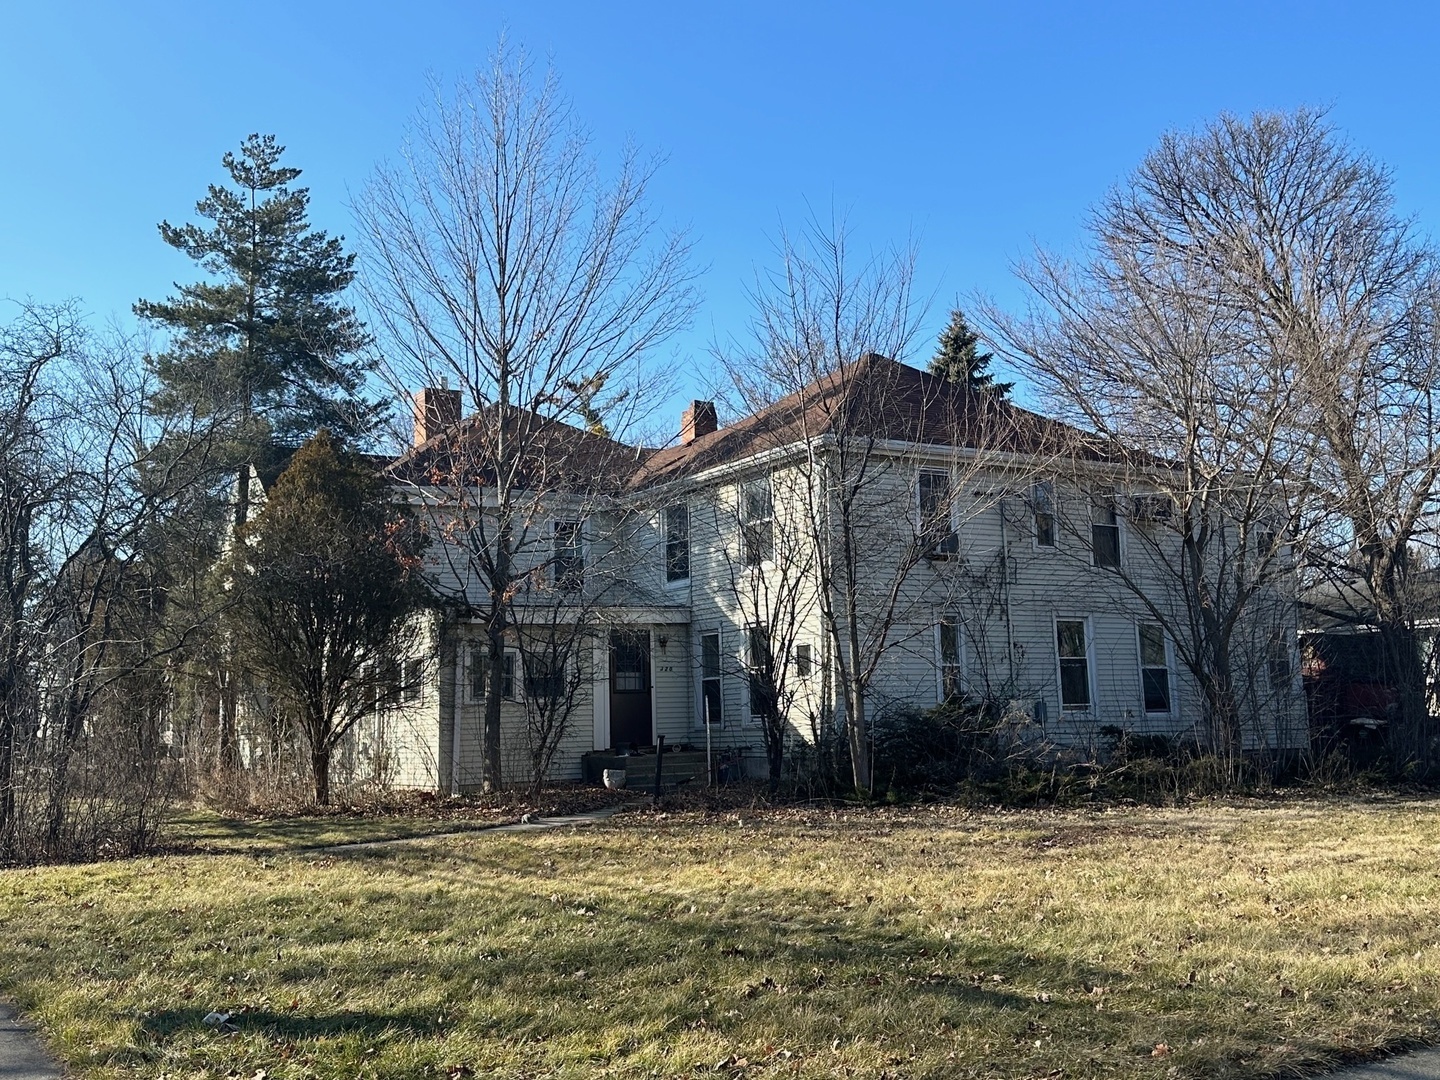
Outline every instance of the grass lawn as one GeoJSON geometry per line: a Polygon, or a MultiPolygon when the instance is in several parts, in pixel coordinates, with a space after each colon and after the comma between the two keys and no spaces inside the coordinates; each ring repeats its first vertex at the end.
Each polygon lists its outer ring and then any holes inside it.
{"type": "Polygon", "coordinates": [[[437,837],[340,856],[298,849],[310,841],[299,822],[231,831],[224,852],[0,873],[0,987],[38,1020],[79,1077],[666,1076],[714,1072],[742,1076],[1247,1077],[1289,1074],[1383,1047],[1440,1040],[1440,802],[1292,803],[1163,810],[975,814],[949,810],[767,816],[619,818],[611,825],[524,835],[437,837]],[[200,1020],[213,1008],[237,1009],[235,1034],[211,1032],[200,1020]]]}

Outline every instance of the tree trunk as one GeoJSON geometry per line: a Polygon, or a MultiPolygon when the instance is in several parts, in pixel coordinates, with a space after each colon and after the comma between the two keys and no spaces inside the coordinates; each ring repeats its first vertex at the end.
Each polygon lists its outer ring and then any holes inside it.
{"type": "Polygon", "coordinates": [[[7,674],[0,677],[0,862],[15,854],[17,820],[16,822],[15,764],[18,748],[18,711],[14,678],[7,674]]]}
{"type": "Polygon", "coordinates": [[[1379,633],[1386,669],[1384,675],[1396,691],[1395,713],[1389,728],[1387,740],[1396,772],[1415,770],[1421,775],[1426,774],[1431,764],[1427,736],[1428,710],[1425,698],[1425,681],[1419,643],[1412,627],[1403,619],[1381,621],[1379,633]]]}
{"type": "Polygon", "coordinates": [[[331,753],[328,748],[312,749],[311,758],[313,784],[316,804],[320,806],[328,806],[330,802],[330,765],[331,753]]]}
{"type": "Polygon", "coordinates": [[[503,701],[505,622],[502,613],[492,619],[487,629],[488,651],[487,664],[487,687],[482,742],[482,790],[486,793],[499,792],[502,782],[500,745],[501,737],[501,713],[503,701]]]}

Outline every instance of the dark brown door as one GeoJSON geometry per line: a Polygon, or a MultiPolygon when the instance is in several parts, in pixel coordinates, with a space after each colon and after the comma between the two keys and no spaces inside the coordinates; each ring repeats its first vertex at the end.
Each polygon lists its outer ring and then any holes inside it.
{"type": "Polygon", "coordinates": [[[653,741],[651,710],[650,643],[648,630],[613,630],[610,637],[610,730],[612,747],[618,750],[651,745],[653,741]]]}

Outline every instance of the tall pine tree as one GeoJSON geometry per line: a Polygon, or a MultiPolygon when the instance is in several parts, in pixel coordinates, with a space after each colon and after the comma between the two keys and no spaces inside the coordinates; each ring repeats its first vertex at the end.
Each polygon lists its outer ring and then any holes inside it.
{"type": "Polygon", "coordinates": [[[324,426],[347,438],[362,435],[377,421],[378,404],[360,396],[367,366],[356,357],[368,341],[365,327],[341,297],[354,278],[354,256],[345,252],[341,240],[309,226],[309,189],[291,186],[302,170],[279,164],[284,150],[272,135],[251,134],[237,154],[227,152],[222,160],[233,186],[211,185],[195,212],[210,225],[160,223],[162,240],[195,261],[210,276],[161,302],[138,301],[135,314],[170,331],[169,350],[150,359],[163,386],[154,403],[161,412],[199,411],[234,419],[239,459],[252,460],[274,441],[294,443],[324,426]]]}
{"type": "Polygon", "coordinates": [[[975,391],[993,395],[997,398],[1007,398],[1014,384],[996,382],[988,370],[993,354],[978,349],[979,336],[969,329],[961,310],[953,309],[949,324],[938,340],[938,349],[929,366],[931,372],[952,382],[965,383],[975,391]]]}

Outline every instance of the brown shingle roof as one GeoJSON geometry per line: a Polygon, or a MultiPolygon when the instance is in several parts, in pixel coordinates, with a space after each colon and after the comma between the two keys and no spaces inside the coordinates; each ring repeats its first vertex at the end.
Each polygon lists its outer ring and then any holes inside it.
{"type": "MultiPolygon", "coordinates": [[[[527,453],[516,481],[534,490],[634,491],[692,476],[714,467],[826,435],[974,449],[1025,455],[1069,454],[1096,460],[1118,459],[1119,453],[1093,436],[985,393],[871,353],[743,419],[685,444],[658,450],[630,446],[533,413],[511,410],[511,423],[526,434],[527,453]]],[[[496,413],[492,410],[466,419],[460,426],[407,451],[390,466],[391,476],[413,483],[450,484],[463,474],[470,482],[494,483],[493,471],[484,468],[483,452],[496,413]]]]}
{"type": "Polygon", "coordinates": [[[1066,452],[1096,459],[1108,457],[1095,437],[992,396],[875,354],[870,354],[741,420],[686,444],[654,452],[636,469],[628,484],[632,490],[678,479],[755,454],[826,435],[988,450],[1028,455],[1066,452]]]}

